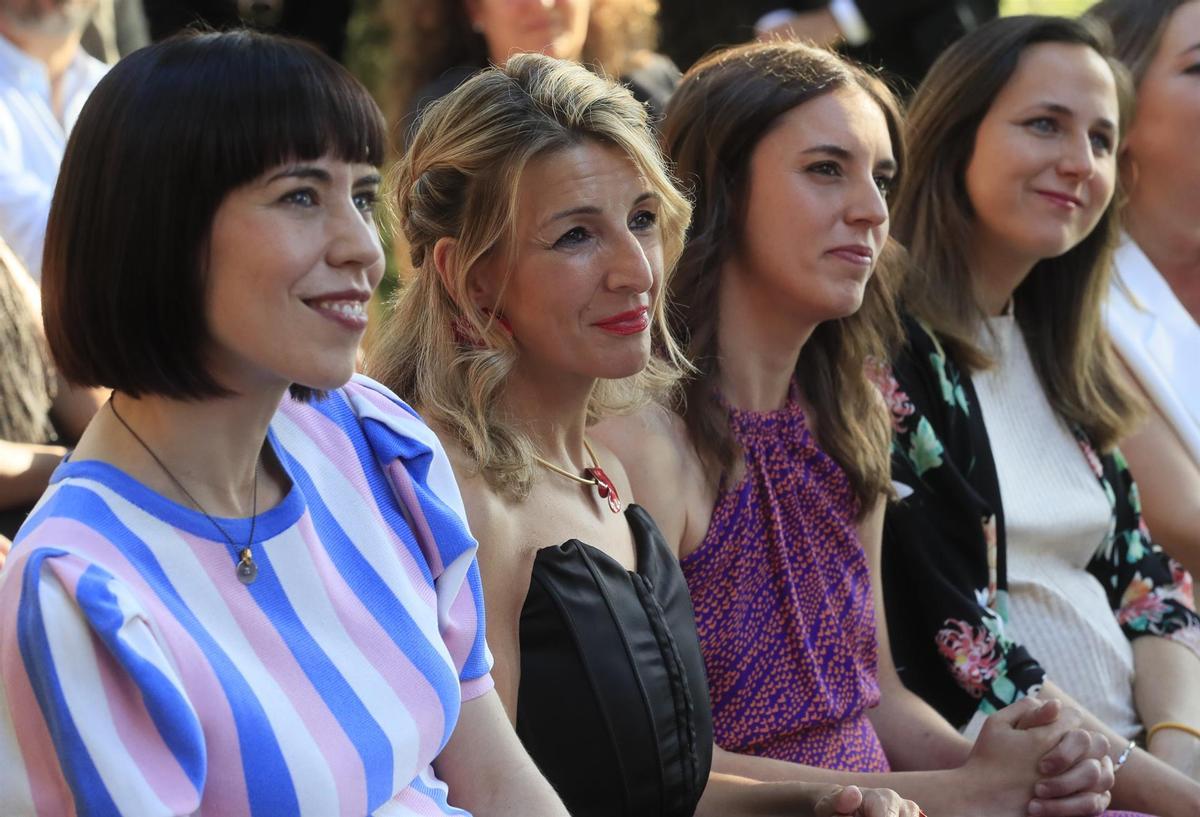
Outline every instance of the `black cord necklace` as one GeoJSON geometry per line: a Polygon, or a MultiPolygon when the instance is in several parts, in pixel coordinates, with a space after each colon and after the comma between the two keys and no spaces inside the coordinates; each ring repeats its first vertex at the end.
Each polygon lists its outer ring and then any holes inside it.
{"type": "Polygon", "coordinates": [[[247,586],[256,580],[257,574],[257,566],[252,557],[252,548],[257,517],[257,490],[261,457],[256,460],[252,493],[252,514],[248,539],[244,547],[240,548],[228,534],[192,495],[174,475],[162,460],[118,412],[111,396],[108,405],[114,416],[158,465],[175,486],[204,516],[238,554],[240,559],[236,568],[237,579],[247,586]]]}

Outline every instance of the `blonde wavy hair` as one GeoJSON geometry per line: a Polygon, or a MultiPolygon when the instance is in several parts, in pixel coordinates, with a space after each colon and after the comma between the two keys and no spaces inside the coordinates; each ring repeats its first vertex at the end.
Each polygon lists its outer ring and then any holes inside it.
{"type": "Polygon", "coordinates": [[[591,141],[623,150],[660,200],[659,223],[664,251],[664,279],[653,307],[652,337],[655,354],[642,373],[619,380],[597,380],[588,405],[589,422],[668,399],[687,366],[667,326],[665,299],[669,276],[682,251],[691,208],[668,171],[648,123],[646,111],[626,89],[573,63],[533,54],[513,56],[503,68],[486,69],[428,108],[394,176],[398,221],[408,243],[411,266],[367,358],[366,372],[419,407],[426,418],[460,443],[490,484],[518,500],[528,494],[533,474],[534,445],[501,408],[502,387],[519,354],[513,339],[468,296],[468,279],[474,265],[487,254],[515,247],[519,181],[531,159],[591,141]],[[444,236],[457,240],[441,274],[434,264],[434,245],[444,236]]]}
{"type": "MultiPolygon", "coordinates": [[[[451,68],[462,65],[484,67],[488,64],[488,51],[483,36],[472,28],[463,0],[392,0],[383,6],[393,32],[391,54],[393,99],[390,107],[395,115],[402,116],[411,111],[419,90],[451,68]]],[[[593,0],[581,63],[612,77],[625,76],[657,48],[659,32],[657,24],[658,0],[593,0]]]]}

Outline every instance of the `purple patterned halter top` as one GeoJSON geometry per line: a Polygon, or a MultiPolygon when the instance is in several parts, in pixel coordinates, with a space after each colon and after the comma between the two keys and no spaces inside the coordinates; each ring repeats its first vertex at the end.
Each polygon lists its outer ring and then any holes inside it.
{"type": "Polygon", "coordinates": [[[728,750],[834,769],[863,772],[886,772],[890,767],[865,711],[878,703],[875,613],[867,562],[854,525],[858,504],[844,470],[817,446],[798,403],[792,398],[783,409],[765,414],[729,408],[731,430],[744,451],[746,471],[741,483],[721,489],[706,536],[698,549],[681,561],[692,598],[710,686],[716,744],[728,750]]]}

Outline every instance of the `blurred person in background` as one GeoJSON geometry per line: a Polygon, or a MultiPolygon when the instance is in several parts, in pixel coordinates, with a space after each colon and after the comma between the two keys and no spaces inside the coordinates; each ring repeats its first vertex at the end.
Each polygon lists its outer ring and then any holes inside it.
{"type": "Polygon", "coordinates": [[[3,562],[7,541],[12,539],[36,500],[45,490],[51,474],[67,451],[63,443],[76,441],[103,400],[99,393],[70,386],[58,376],[50,360],[42,329],[39,291],[11,250],[0,239],[0,566],[3,562]]]}
{"type": "Polygon", "coordinates": [[[501,65],[514,53],[539,53],[584,64],[628,85],[638,100],[648,106],[655,117],[660,117],[680,75],[671,60],[655,52],[657,45],[657,0],[397,0],[390,8],[396,34],[397,111],[401,113],[404,130],[410,132],[421,109],[450,91],[472,74],[490,64],[501,65]]]}
{"type": "Polygon", "coordinates": [[[31,276],[40,282],[44,238],[52,195],[67,138],[88,95],[106,71],[105,65],[84,52],[79,43],[96,7],[97,0],[0,0],[0,237],[6,240],[31,276]]]}
{"type": "Polygon", "coordinates": [[[125,55],[149,43],[149,31],[142,0],[98,0],[98,6],[91,22],[83,34],[82,45],[89,54],[110,65],[125,55]]]}
{"type": "Polygon", "coordinates": [[[843,50],[848,56],[883,69],[896,90],[906,93],[917,85],[937,56],[955,39],[998,15],[998,0],[804,0],[797,2],[763,0],[729,3],[722,0],[662,0],[661,20],[664,51],[684,68],[715,46],[753,39],[794,39],[843,50]]]}
{"type": "MultiPolygon", "coordinates": [[[[1137,94],[1136,114],[1118,164],[1128,201],[1122,215],[1125,234],[1115,257],[1115,273],[1106,313],[1107,327],[1117,350],[1150,405],[1147,421],[1121,446],[1141,490],[1144,517],[1153,535],[1195,574],[1200,574],[1200,315],[1200,140],[1200,4],[1198,0],[1103,0],[1088,13],[1111,26],[1118,57],[1132,72],[1137,94]]],[[[1200,721],[1189,725],[1200,731],[1200,721]]]]}
{"type": "Polygon", "coordinates": [[[338,61],[343,61],[346,44],[346,30],[355,0],[149,0],[144,4],[151,37],[155,42],[198,22],[221,31],[245,25],[262,30],[304,40],[313,44],[338,61]]]}

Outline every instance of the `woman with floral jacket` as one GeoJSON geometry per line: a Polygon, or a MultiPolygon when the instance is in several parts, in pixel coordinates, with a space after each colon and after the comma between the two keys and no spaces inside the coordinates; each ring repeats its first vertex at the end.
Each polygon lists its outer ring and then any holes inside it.
{"type": "Polygon", "coordinates": [[[909,251],[913,265],[901,295],[908,314],[906,348],[879,379],[894,420],[893,479],[898,498],[886,515],[882,569],[886,612],[896,665],[905,684],[970,735],[988,714],[1030,694],[1076,701],[1109,740],[1117,775],[1113,804],[1162,815],[1200,814],[1200,742],[1153,755],[1134,749],[1131,740],[1145,729],[1200,733],[1200,621],[1191,605],[1191,578],[1153,543],[1141,519],[1136,488],[1115,445],[1136,422],[1137,406],[1116,368],[1100,319],[1116,225],[1116,156],[1128,109],[1127,77],[1108,57],[1104,37],[1085,24],[1056,18],[1017,17],[999,21],[953,46],[934,67],[914,99],[908,124],[911,182],[896,201],[896,235],[909,251]]]}

